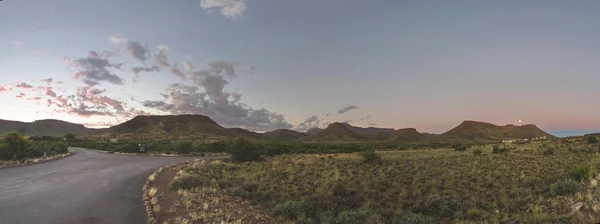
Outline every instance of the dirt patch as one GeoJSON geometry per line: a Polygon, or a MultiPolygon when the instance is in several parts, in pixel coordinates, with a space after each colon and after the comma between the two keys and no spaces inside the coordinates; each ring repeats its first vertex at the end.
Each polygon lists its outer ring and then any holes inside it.
{"type": "Polygon", "coordinates": [[[170,216],[180,217],[185,215],[185,210],[177,208],[180,207],[178,201],[181,200],[181,196],[177,194],[177,191],[170,190],[168,187],[169,182],[171,182],[177,174],[176,170],[172,168],[167,168],[161,173],[156,178],[151,187],[156,187],[158,190],[158,199],[161,210],[158,214],[159,221],[167,221],[170,223],[174,222],[174,220],[169,220],[170,216]]]}
{"type": "Polygon", "coordinates": [[[220,189],[210,188],[212,189],[171,190],[168,186],[171,181],[178,177],[178,172],[182,166],[175,166],[165,167],[148,186],[146,191],[150,192],[152,188],[156,188],[157,206],[150,203],[155,216],[154,223],[238,223],[278,223],[273,217],[241,198],[232,196],[220,189]],[[160,211],[156,212],[156,207],[160,207],[160,211]]]}

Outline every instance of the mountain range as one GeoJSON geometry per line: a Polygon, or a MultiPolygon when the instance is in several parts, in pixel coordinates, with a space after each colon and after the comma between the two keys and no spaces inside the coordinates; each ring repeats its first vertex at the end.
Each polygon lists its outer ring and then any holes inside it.
{"type": "Polygon", "coordinates": [[[91,129],[81,125],[58,120],[40,120],[32,122],[25,122],[0,120],[0,135],[13,130],[28,136],[63,136],[69,133],[82,137],[93,139],[117,138],[124,139],[152,139],[175,138],[228,139],[242,137],[259,140],[280,141],[327,142],[333,141],[338,142],[357,142],[361,141],[386,142],[422,142],[426,141],[441,142],[460,140],[479,142],[499,141],[509,139],[520,139],[546,136],[551,138],[555,137],[530,124],[520,126],[510,125],[500,126],[488,123],[475,121],[465,121],[456,127],[442,134],[419,133],[415,128],[404,128],[400,129],[369,127],[358,127],[345,123],[334,122],[324,129],[314,128],[304,133],[285,129],[281,129],[263,133],[259,133],[239,128],[225,128],[206,116],[200,115],[167,115],[163,116],[139,116],[120,124],[104,129],[91,129]]]}

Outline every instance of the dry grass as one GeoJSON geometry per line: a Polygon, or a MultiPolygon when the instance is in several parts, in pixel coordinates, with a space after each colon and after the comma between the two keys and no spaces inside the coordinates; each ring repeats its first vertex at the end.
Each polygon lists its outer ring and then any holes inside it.
{"type": "Polygon", "coordinates": [[[507,153],[492,153],[492,145],[477,146],[461,152],[450,149],[403,151],[378,151],[382,159],[380,163],[365,163],[360,154],[286,155],[269,158],[264,161],[238,164],[219,162],[198,162],[182,166],[178,185],[191,190],[180,190],[183,204],[187,210],[192,223],[199,220],[222,218],[236,210],[220,204],[220,199],[231,195],[258,206],[280,222],[293,221],[300,223],[373,223],[438,222],[444,217],[460,223],[497,223],[517,220],[523,223],[582,223],[600,221],[600,188],[596,187],[600,165],[600,146],[582,141],[570,140],[566,142],[534,142],[510,145],[507,153]],[[570,206],[577,202],[583,202],[584,206],[579,212],[572,214],[570,206]],[[564,182],[569,178],[579,178],[579,182],[564,182]],[[218,213],[210,210],[214,205],[220,206],[218,213]],[[554,149],[552,154],[543,153],[549,148],[554,149]],[[573,170],[577,166],[585,168],[583,175],[581,169],[573,170]],[[474,155],[473,151],[481,150],[481,154],[474,155]]]}

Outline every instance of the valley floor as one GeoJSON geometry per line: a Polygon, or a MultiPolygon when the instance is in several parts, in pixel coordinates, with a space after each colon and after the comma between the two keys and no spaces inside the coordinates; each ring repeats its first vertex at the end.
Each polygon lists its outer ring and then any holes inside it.
{"type": "Polygon", "coordinates": [[[159,220],[178,223],[183,220],[189,223],[263,223],[267,222],[282,223],[290,222],[301,223],[501,223],[516,221],[523,223],[592,223],[600,221],[600,194],[598,169],[600,165],[600,148],[598,144],[589,144],[582,139],[563,140],[554,142],[548,141],[509,145],[506,153],[493,153],[492,146],[477,146],[464,151],[444,149],[409,151],[382,151],[377,153],[382,159],[365,161],[361,154],[284,155],[268,158],[260,162],[234,163],[219,161],[205,161],[174,167],[155,190],[156,195],[171,195],[166,208],[158,196],[157,203],[161,205],[159,220]],[[240,214],[236,211],[256,215],[240,214]]]}

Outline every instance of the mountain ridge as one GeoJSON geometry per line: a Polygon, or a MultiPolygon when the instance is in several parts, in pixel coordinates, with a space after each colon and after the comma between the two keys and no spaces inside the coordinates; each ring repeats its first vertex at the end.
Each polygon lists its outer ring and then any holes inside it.
{"type": "Polygon", "coordinates": [[[199,138],[231,138],[242,137],[259,140],[306,141],[387,141],[417,142],[422,141],[449,141],[455,139],[462,139],[474,141],[497,141],[511,139],[543,137],[556,137],[545,132],[532,124],[518,126],[510,124],[502,126],[478,121],[466,120],[457,126],[441,134],[420,133],[414,128],[402,128],[398,129],[370,127],[365,128],[353,126],[347,123],[334,122],[324,129],[313,128],[304,133],[286,129],[281,129],[263,133],[259,133],[240,128],[225,128],[207,116],[186,114],[188,115],[150,115],[138,116],[122,123],[105,129],[96,129],[88,128],[83,125],[52,119],[37,120],[33,122],[27,122],[4,120],[0,120],[0,135],[10,131],[18,131],[29,136],[40,136],[44,135],[61,136],[72,133],[78,136],[95,136],[104,139],[108,137],[131,138],[138,136],[145,138],[178,137],[199,138]]]}

